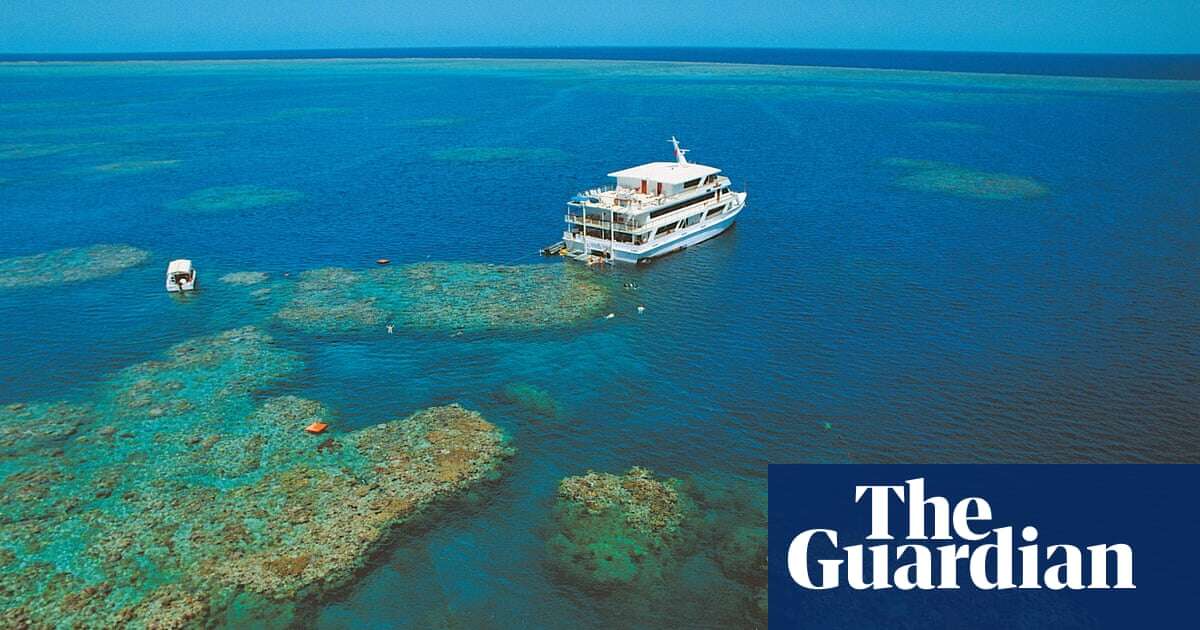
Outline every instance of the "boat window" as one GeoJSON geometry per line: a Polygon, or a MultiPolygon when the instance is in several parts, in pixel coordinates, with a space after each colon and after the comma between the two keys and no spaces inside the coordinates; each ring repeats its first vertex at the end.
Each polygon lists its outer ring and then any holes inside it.
{"type": "Polygon", "coordinates": [[[698,186],[700,182],[699,178],[691,180],[684,183],[684,189],[692,188],[698,186]]]}
{"type": "Polygon", "coordinates": [[[713,208],[708,211],[706,216],[710,217],[720,213],[724,211],[725,207],[723,204],[722,206],[718,206],[713,208]]]}
{"type": "Polygon", "coordinates": [[[675,222],[659,227],[656,232],[656,235],[660,235],[666,233],[668,233],[674,230],[678,223],[679,222],[675,222]]]}
{"type": "Polygon", "coordinates": [[[650,212],[650,218],[656,218],[663,215],[689,206],[707,201],[711,199],[715,196],[715,192],[711,192],[704,195],[688,200],[669,205],[650,212]]]}
{"type": "Polygon", "coordinates": [[[589,226],[587,229],[587,237],[605,240],[613,240],[617,242],[632,242],[632,234],[618,231],[612,232],[605,228],[593,227],[589,226]]]}

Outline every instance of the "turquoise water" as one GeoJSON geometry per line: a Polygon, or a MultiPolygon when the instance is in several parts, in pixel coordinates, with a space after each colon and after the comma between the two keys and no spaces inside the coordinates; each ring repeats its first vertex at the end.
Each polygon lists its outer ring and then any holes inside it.
{"type": "Polygon", "coordinates": [[[468,626],[754,625],[755,582],[731,574],[700,546],[681,555],[670,578],[636,593],[590,589],[562,577],[548,555],[558,482],[591,469],[619,474],[636,465],[695,484],[720,532],[756,526],[768,462],[1195,462],[1200,460],[1200,184],[1200,84],[1195,82],[636,62],[630,61],[287,61],[0,64],[0,348],[0,403],[94,400],[123,368],[159,358],[173,344],[253,324],[302,362],[259,396],[296,395],[327,406],[337,435],[455,401],[501,427],[516,450],[499,482],[476,501],[453,505],[373,559],[369,569],[313,612],[317,627],[468,626]],[[518,270],[510,288],[492,294],[493,274],[455,265],[420,298],[407,298],[430,282],[400,281],[433,261],[562,266],[534,254],[559,236],[565,199],[622,166],[669,158],[669,136],[680,136],[695,161],[719,166],[751,197],[735,229],[716,240],[648,266],[577,278],[565,269],[518,270]],[[202,291],[181,298],[162,291],[166,263],[182,256],[196,261],[202,291]],[[349,269],[351,281],[308,292],[305,272],[332,267],[349,269]],[[126,244],[149,254],[109,249],[26,256],[100,244],[126,244]],[[562,304],[586,305],[553,317],[525,303],[562,304]],[[71,272],[90,254],[103,274],[71,272]]]}

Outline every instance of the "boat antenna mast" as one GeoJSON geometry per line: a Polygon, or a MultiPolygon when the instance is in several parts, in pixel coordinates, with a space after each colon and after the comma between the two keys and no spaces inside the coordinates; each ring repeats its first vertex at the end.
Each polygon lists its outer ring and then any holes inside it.
{"type": "Polygon", "coordinates": [[[690,150],[684,149],[680,147],[679,142],[673,135],[669,141],[673,144],[675,157],[678,165],[685,165],[689,164],[684,154],[690,150]]]}

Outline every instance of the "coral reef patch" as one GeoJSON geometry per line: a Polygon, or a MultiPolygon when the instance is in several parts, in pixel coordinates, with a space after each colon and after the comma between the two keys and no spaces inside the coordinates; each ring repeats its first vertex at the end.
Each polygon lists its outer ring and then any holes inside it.
{"type": "Polygon", "coordinates": [[[657,480],[647,469],[634,467],[624,475],[590,472],[581,476],[565,478],[560,482],[554,511],[557,533],[549,541],[550,556],[564,574],[577,583],[594,588],[628,587],[643,582],[662,582],[664,572],[679,562],[693,540],[682,526],[687,518],[694,518],[695,505],[677,489],[681,483],[678,479],[657,480]]]}
{"type": "Polygon", "coordinates": [[[141,160],[118,162],[114,162],[95,166],[92,170],[103,173],[112,174],[133,174],[177,166],[181,160],[173,159],[169,160],[141,160]]]}
{"type": "Polygon", "coordinates": [[[246,286],[258,284],[266,281],[268,277],[265,272],[249,271],[234,272],[223,275],[218,279],[223,283],[246,286]]]}
{"type": "Polygon", "coordinates": [[[623,475],[593,472],[561,480],[552,514],[553,527],[546,545],[551,568],[586,593],[602,594],[610,604],[630,608],[630,616],[649,605],[672,606],[689,597],[697,597],[713,610],[714,625],[765,626],[767,566],[765,495],[744,484],[727,480],[659,478],[645,468],[635,467],[623,475]]]}
{"type": "Polygon", "coordinates": [[[0,160],[11,160],[36,158],[52,156],[77,151],[88,148],[93,145],[80,144],[27,143],[23,144],[0,144],[0,160]]]}
{"type": "Polygon", "coordinates": [[[1007,174],[977,171],[958,165],[941,162],[900,158],[892,158],[884,161],[885,165],[904,169],[909,172],[896,180],[897,185],[910,190],[943,193],[972,198],[999,200],[1028,199],[1046,195],[1049,191],[1044,185],[1031,178],[1007,174]]]}
{"type": "Polygon", "coordinates": [[[445,117],[427,117],[425,118],[420,118],[402,119],[388,122],[389,126],[405,128],[424,128],[445,127],[459,125],[467,121],[463,118],[445,117]]]}
{"type": "Polygon", "coordinates": [[[280,285],[277,290],[286,296],[276,318],[281,324],[308,332],[339,333],[359,332],[392,324],[399,329],[461,332],[534,330],[566,325],[597,316],[609,299],[610,291],[593,273],[567,265],[532,265],[506,266],[471,263],[430,262],[358,271],[339,268],[325,268],[303,272],[297,281],[280,285]]]}
{"type": "Polygon", "coordinates": [[[11,288],[45,286],[90,280],[114,274],[143,263],[149,258],[149,252],[128,245],[116,244],[102,244],[83,247],[70,247],[32,255],[4,259],[0,259],[0,289],[11,288]]]}
{"type": "Polygon", "coordinates": [[[465,163],[483,163],[512,160],[535,160],[539,161],[556,160],[561,160],[567,157],[566,153],[558,149],[550,148],[526,147],[464,147],[434,151],[432,157],[437,160],[465,163]]]}
{"type": "Polygon", "coordinates": [[[198,627],[300,618],[299,610],[349,582],[375,552],[403,531],[395,527],[416,517],[430,505],[496,476],[500,462],[512,452],[502,432],[478,414],[455,405],[427,409],[407,417],[352,432],[307,435],[302,428],[312,420],[334,421],[322,403],[289,395],[257,399],[279,380],[301,368],[299,358],[256,328],[246,327],[177,344],[161,358],[128,367],[100,385],[85,403],[14,403],[0,409],[0,565],[0,627],[198,627]]]}
{"type": "Polygon", "coordinates": [[[206,188],[195,192],[190,195],[167,204],[168,210],[198,213],[215,213],[248,210],[297,202],[304,197],[303,193],[294,190],[263,187],[254,185],[237,185],[206,188]]]}
{"type": "Polygon", "coordinates": [[[519,382],[507,384],[497,392],[496,398],[502,402],[514,405],[536,415],[551,418],[556,417],[559,412],[559,407],[557,402],[550,393],[543,389],[529,383],[519,382]]]}
{"type": "Polygon", "coordinates": [[[920,130],[954,132],[978,132],[987,129],[983,125],[972,123],[958,121],[944,120],[935,120],[931,121],[920,121],[909,123],[909,127],[920,130]]]}

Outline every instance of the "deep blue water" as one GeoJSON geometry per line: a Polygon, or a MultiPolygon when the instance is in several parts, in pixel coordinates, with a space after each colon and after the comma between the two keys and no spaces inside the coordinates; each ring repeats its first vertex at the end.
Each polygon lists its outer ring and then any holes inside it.
{"type": "MultiPolygon", "coordinates": [[[[363,426],[451,400],[479,410],[511,433],[519,454],[493,500],[403,545],[320,617],[324,628],[433,624],[430,609],[466,625],[619,626],[632,612],[555,581],[545,568],[542,536],[557,480],[566,475],[643,465],[665,474],[725,478],[765,487],[766,462],[1200,462],[1200,82],[605,61],[279,60],[274,61],[0,64],[0,258],[110,241],[151,249],[151,264],[81,284],[0,291],[0,402],[76,397],[122,366],[152,358],[174,342],[264,319],[215,278],[232,271],[292,272],[333,265],[367,269],[381,256],[399,263],[438,259],[545,264],[534,252],[559,237],[565,199],[620,167],[670,157],[667,137],[680,136],[695,161],[719,166],[751,197],[735,229],[716,240],[641,268],[614,271],[640,286],[619,303],[647,306],[563,331],[450,338],[430,335],[341,339],[271,329],[281,343],[304,353],[308,370],[291,388],[334,407],[341,426],[363,426]],[[299,191],[301,200],[248,211],[180,214],[167,206],[199,190],[237,184],[299,191]],[[533,383],[554,395],[564,412],[556,420],[535,419],[496,402],[495,392],[511,381],[533,383]],[[163,292],[162,269],[177,256],[196,260],[204,290],[186,301],[163,292]],[[177,159],[127,172],[96,171],[98,165],[177,159]],[[919,168],[896,166],[896,158],[940,163],[919,168]],[[1013,180],[1036,193],[1010,195],[1013,180]]],[[[639,614],[642,623],[714,624],[703,590],[722,588],[701,558],[687,599],[639,614]]]]}
{"type": "Polygon", "coordinates": [[[596,47],[458,47],[380,48],[243,51],[107,53],[0,53],[0,61],[72,61],[270,59],[402,58],[564,59],[666,61],[921,70],[1038,75],[1178,79],[1200,79],[1200,54],[990,53],[986,52],[770,48],[596,47]]]}

